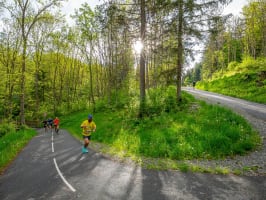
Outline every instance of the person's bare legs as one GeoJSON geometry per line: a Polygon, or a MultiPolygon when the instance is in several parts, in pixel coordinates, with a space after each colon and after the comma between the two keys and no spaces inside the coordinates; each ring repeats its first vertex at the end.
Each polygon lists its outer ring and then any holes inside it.
{"type": "Polygon", "coordinates": [[[85,137],[84,140],[84,145],[82,151],[84,153],[88,153],[88,149],[87,148],[89,144],[90,141],[89,141],[88,137],[85,137]]]}

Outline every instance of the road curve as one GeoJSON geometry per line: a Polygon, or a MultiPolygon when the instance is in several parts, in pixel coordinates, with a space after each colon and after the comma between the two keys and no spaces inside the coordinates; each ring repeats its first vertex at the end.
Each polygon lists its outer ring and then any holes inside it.
{"type": "MultiPolygon", "coordinates": [[[[262,145],[260,149],[245,156],[238,156],[233,159],[228,159],[221,161],[217,161],[221,166],[229,168],[232,167],[232,168],[237,167],[237,168],[252,167],[258,168],[257,172],[262,175],[266,175],[266,104],[260,104],[248,101],[227,96],[215,93],[199,90],[188,87],[181,89],[189,93],[190,93],[197,98],[205,101],[212,104],[217,104],[231,109],[242,116],[250,122],[256,130],[260,133],[262,140],[262,145]]],[[[202,161],[202,165],[209,165],[214,166],[215,161],[202,161]]]]}
{"type": "Polygon", "coordinates": [[[135,165],[122,163],[112,160],[97,152],[90,149],[88,154],[81,154],[81,142],[73,138],[68,132],[61,130],[60,136],[55,135],[52,141],[50,132],[45,134],[42,130],[38,130],[39,134],[34,138],[29,143],[0,178],[0,200],[15,200],[19,199],[32,200],[52,199],[53,200],[70,200],[74,199],[83,200],[170,200],[178,199],[201,200],[224,199],[237,200],[241,199],[264,200],[266,195],[266,176],[246,176],[224,175],[219,175],[199,173],[185,173],[170,170],[166,171],[147,170],[135,165]],[[53,164],[56,158],[57,167],[53,164]],[[61,171],[59,175],[57,168],[61,171]]]}
{"type": "Polygon", "coordinates": [[[186,91],[192,94],[196,97],[206,101],[210,103],[215,103],[223,105],[228,107],[232,109],[240,114],[249,120],[249,116],[255,119],[256,120],[260,120],[266,123],[266,105],[264,104],[260,104],[240,99],[222,95],[220,94],[204,91],[191,88],[187,87],[188,88],[182,88],[182,90],[186,91]]]}

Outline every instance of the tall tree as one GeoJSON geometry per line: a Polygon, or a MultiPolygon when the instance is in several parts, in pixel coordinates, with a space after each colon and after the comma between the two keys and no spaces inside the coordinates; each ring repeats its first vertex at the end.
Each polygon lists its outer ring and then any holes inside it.
{"type": "Polygon", "coordinates": [[[30,35],[29,42],[29,44],[34,52],[33,55],[33,59],[35,66],[35,75],[34,86],[35,92],[34,90],[35,96],[35,117],[37,118],[40,116],[36,113],[39,113],[40,107],[40,100],[41,92],[40,88],[41,82],[41,75],[42,71],[41,68],[43,56],[44,53],[47,48],[47,39],[52,32],[55,27],[55,19],[51,14],[47,13],[48,14],[44,15],[42,21],[38,21],[35,26],[34,26],[30,35]]]}
{"type": "Polygon", "coordinates": [[[28,42],[29,35],[33,28],[36,23],[42,19],[42,14],[49,9],[59,5],[60,1],[61,2],[65,0],[49,0],[45,1],[37,0],[33,3],[32,1],[28,0],[13,0],[12,2],[4,0],[1,0],[0,5],[7,9],[12,17],[16,19],[20,27],[20,32],[22,40],[22,53],[21,76],[20,81],[21,86],[20,97],[20,122],[22,125],[25,124],[25,84],[26,80],[25,76],[28,42]],[[37,12],[36,10],[37,7],[37,12]]]}
{"type": "Polygon", "coordinates": [[[80,49],[83,54],[84,55],[89,66],[90,87],[89,99],[90,99],[94,108],[95,102],[95,100],[93,86],[93,72],[92,72],[93,54],[94,50],[93,45],[93,41],[96,40],[96,35],[97,37],[95,24],[96,25],[94,21],[94,13],[91,9],[89,5],[86,3],[81,5],[83,6],[77,11],[76,12],[74,17],[76,20],[76,22],[81,31],[81,38],[80,43],[81,47],[80,49]]]}
{"type": "Polygon", "coordinates": [[[176,69],[177,93],[177,101],[181,101],[181,80],[184,61],[184,56],[191,53],[187,45],[191,45],[191,41],[202,38],[202,33],[206,31],[206,26],[211,24],[218,19],[221,13],[217,12],[217,8],[224,4],[231,2],[231,0],[214,0],[206,1],[198,0],[194,1],[188,0],[180,0],[172,2],[173,10],[174,12],[178,12],[176,16],[173,12],[173,23],[177,23],[177,65],[176,69]]]}
{"type": "MultiPolygon", "coordinates": [[[[145,54],[144,49],[141,50],[140,59],[140,117],[142,117],[145,107],[145,54]]],[[[144,47],[145,47],[146,26],[146,15],[145,8],[146,10],[145,4],[145,0],[141,0],[141,5],[140,3],[141,9],[140,8],[141,14],[141,30],[140,28],[141,42],[142,42],[144,47]]]]}
{"type": "Polygon", "coordinates": [[[256,1],[252,2],[243,8],[243,12],[245,23],[245,45],[246,53],[254,58],[256,58],[260,56],[266,56],[266,6],[266,2],[263,0],[258,0],[260,1],[256,1]]]}
{"type": "Polygon", "coordinates": [[[21,41],[19,37],[17,37],[17,31],[19,30],[18,25],[15,20],[4,20],[5,25],[0,37],[0,66],[2,74],[0,82],[0,85],[5,88],[0,88],[0,95],[1,103],[4,107],[0,108],[6,118],[11,119],[14,114],[18,109],[17,101],[13,101],[15,100],[18,93],[18,86],[19,88],[18,77],[19,68],[18,66],[20,54],[19,56],[19,50],[21,47],[21,41]]]}
{"type": "Polygon", "coordinates": [[[178,4],[178,26],[177,31],[178,29],[177,36],[177,40],[178,44],[177,49],[177,66],[176,71],[177,79],[176,77],[177,95],[177,101],[180,101],[181,99],[181,83],[183,59],[183,38],[184,37],[183,28],[184,24],[183,23],[184,17],[184,13],[183,8],[184,10],[184,4],[183,0],[180,0],[178,4]]]}

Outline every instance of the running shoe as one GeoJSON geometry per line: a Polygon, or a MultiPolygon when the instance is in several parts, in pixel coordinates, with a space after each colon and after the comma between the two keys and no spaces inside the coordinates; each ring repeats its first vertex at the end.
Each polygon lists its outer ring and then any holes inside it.
{"type": "Polygon", "coordinates": [[[88,150],[84,147],[82,147],[82,153],[88,153],[88,150]]]}

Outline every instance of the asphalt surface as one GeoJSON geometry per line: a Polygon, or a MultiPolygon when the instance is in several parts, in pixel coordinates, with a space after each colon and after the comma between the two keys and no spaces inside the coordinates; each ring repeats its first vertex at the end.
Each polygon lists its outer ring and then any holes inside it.
{"type": "Polygon", "coordinates": [[[118,200],[123,199],[128,200],[149,199],[153,200],[176,199],[180,200],[193,199],[211,200],[216,199],[243,200],[266,200],[266,176],[260,176],[217,175],[200,173],[184,173],[177,171],[165,171],[147,170],[138,166],[126,164],[114,161],[105,156],[90,149],[88,154],[81,154],[81,142],[73,138],[67,131],[61,130],[59,135],[48,133],[44,133],[43,130],[38,130],[38,136],[34,137],[7,169],[4,174],[0,176],[0,200],[33,200],[42,199],[69,200],[73,199],[90,200],[118,200]]]}
{"type": "Polygon", "coordinates": [[[206,91],[198,90],[189,87],[185,88],[182,88],[182,90],[184,90],[192,94],[196,97],[205,101],[210,102],[208,103],[220,104],[224,106],[228,107],[232,109],[241,115],[246,118],[252,123],[254,121],[250,120],[251,117],[256,120],[260,120],[266,123],[266,106],[265,104],[261,104],[235,98],[222,95],[206,91]]]}

